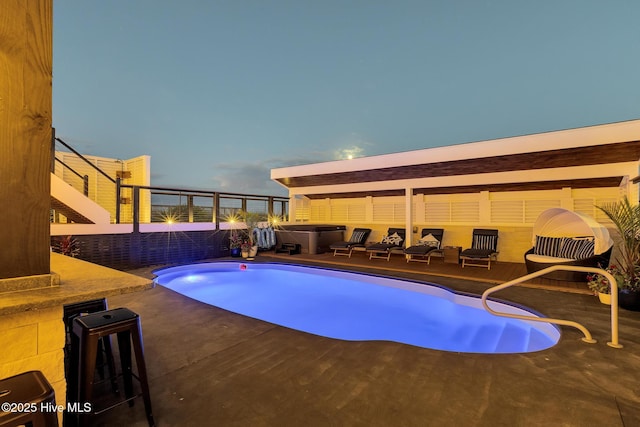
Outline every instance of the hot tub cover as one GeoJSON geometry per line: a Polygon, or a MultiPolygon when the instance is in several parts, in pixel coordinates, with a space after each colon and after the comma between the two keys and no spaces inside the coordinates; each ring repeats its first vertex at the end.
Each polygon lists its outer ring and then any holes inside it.
{"type": "Polygon", "coordinates": [[[283,224],[278,226],[278,231],[295,231],[312,232],[335,231],[342,231],[346,230],[346,226],[342,225],[320,224],[283,224]]]}
{"type": "Polygon", "coordinates": [[[578,213],[561,208],[550,208],[541,213],[534,224],[533,229],[532,243],[535,247],[536,236],[555,237],[580,237],[593,236],[595,240],[594,254],[598,255],[607,251],[613,245],[613,241],[610,236],[608,229],[593,218],[589,216],[578,213]]]}

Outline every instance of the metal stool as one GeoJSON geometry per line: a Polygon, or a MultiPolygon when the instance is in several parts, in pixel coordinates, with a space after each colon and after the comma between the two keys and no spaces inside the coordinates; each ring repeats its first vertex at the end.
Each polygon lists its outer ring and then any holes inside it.
{"type": "Polygon", "coordinates": [[[5,404],[16,405],[5,412],[4,405],[0,417],[0,427],[28,425],[35,427],[58,427],[58,414],[55,401],[55,393],[52,387],[40,371],[30,371],[0,380],[0,400],[5,404]]]}
{"type": "MultiPolygon", "coordinates": [[[[67,392],[67,397],[75,397],[77,393],[74,388],[77,382],[76,371],[71,365],[70,361],[71,357],[71,339],[73,323],[73,319],[78,316],[108,310],[106,298],[98,299],[69,304],[63,306],[63,320],[65,324],[66,340],[64,351],[65,355],[65,374],[68,383],[67,392]]],[[[99,339],[99,348],[97,362],[97,369],[101,379],[105,379],[104,370],[104,366],[107,366],[109,377],[114,393],[118,393],[118,386],[116,378],[115,364],[112,349],[110,336],[106,336],[99,339]],[[103,360],[103,355],[107,360],[103,360]]]]}
{"type": "Polygon", "coordinates": [[[79,413],[79,425],[88,425],[90,415],[98,414],[127,402],[132,407],[136,397],[143,397],[147,419],[150,426],[154,426],[143,347],[140,320],[137,314],[126,308],[117,308],[74,318],[72,340],[72,353],[73,359],[72,366],[78,366],[77,397],[76,402],[92,402],[92,414],[79,413]],[[93,397],[94,376],[99,338],[108,336],[112,334],[117,334],[118,343],[125,394],[125,399],[98,411],[93,405],[93,397]],[[133,376],[139,381],[142,393],[134,396],[132,380],[133,376]],[[132,373],[131,343],[136,357],[137,376],[132,373]]]}

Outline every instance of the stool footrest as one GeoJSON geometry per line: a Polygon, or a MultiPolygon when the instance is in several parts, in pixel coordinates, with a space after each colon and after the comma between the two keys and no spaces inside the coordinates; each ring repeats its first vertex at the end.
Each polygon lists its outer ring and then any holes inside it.
{"type": "Polygon", "coordinates": [[[133,396],[117,402],[106,407],[92,412],[95,415],[99,415],[109,410],[113,409],[126,403],[132,402],[136,399],[140,397],[143,397],[143,393],[139,393],[139,394],[133,396]]]}

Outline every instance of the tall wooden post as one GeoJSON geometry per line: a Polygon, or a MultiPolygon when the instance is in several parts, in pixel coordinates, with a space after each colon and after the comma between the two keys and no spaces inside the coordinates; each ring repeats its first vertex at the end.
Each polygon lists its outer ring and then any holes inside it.
{"type": "Polygon", "coordinates": [[[0,227],[0,279],[45,274],[50,274],[50,184],[52,117],[52,50],[53,0],[1,0],[0,5],[0,208],[2,219],[0,227]]]}

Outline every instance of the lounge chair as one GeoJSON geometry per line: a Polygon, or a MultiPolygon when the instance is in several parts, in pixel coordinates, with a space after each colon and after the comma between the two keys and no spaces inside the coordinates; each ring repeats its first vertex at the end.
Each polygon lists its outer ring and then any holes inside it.
{"type": "Polygon", "coordinates": [[[461,252],[460,257],[462,261],[462,267],[469,266],[477,266],[490,268],[492,260],[497,261],[497,257],[498,253],[497,248],[498,234],[498,230],[492,229],[474,229],[472,239],[472,247],[461,252]]]}
{"type": "Polygon", "coordinates": [[[424,228],[421,232],[421,238],[418,244],[406,248],[404,252],[407,256],[407,262],[413,261],[418,262],[425,262],[429,264],[432,253],[440,249],[443,237],[444,229],[436,229],[424,228]]]}
{"type": "Polygon", "coordinates": [[[366,241],[370,234],[372,230],[368,228],[355,228],[352,233],[351,238],[347,241],[335,242],[330,245],[330,249],[334,249],[334,256],[341,255],[351,257],[353,249],[357,247],[364,247],[366,241]]]}
{"type": "Polygon", "coordinates": [[[369,259],[378,258],[390,260],[390,253],[394,250],[402,250],[406,236],[406,232],[404,228],[389,228],[387,234],[379,243],[375,243],[368,246],[367,245],[365,250],[369,253],[369,259]]]}

